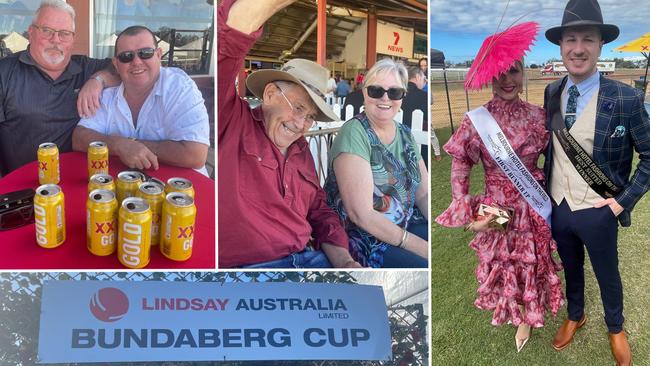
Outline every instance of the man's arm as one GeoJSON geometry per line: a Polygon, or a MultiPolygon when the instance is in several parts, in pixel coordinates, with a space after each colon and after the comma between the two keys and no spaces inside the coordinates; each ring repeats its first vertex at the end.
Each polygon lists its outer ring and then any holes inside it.
{"type": "Polygon", "coordinates": [[[109,154],[118,156],[123,163],[130,168],[143,169],[158,169],[158,158],[144,143],[119,136],[110,136],[82,126],[78,125],[73,132],[72,139],[73,150],[85,152],[90,142],[97,141],[102,141],[106,143],[109,150],[109,154]]]}
{"type": "Polygon", "coordinates": [[[161,141],[139,140],[135,142],[140,142],[154,154],[160,162],[175,166],[197,169],[203,168],[207,159],[208,150],[208,146],[202,143],[191,141],[177,141],[165,140],[161,141]]]}
{"type": "Polygon", "coordinates": [[[107,68],[99,71],[95,73],[88,79],[80,90],[77,100],[77,110],[80,116],[83,118],[94,116],[96,112],[101,106],[100,97],[104,88],[116,86],[122,81],[111,63],[107,68]]]}
{"type": "Polygon", "coordinates": [[[347,249],[333,244],[325,243],[321,243],[321,250],[323,251],[334,268],[363,268],[359,263],[354,260],[347,249]]]}

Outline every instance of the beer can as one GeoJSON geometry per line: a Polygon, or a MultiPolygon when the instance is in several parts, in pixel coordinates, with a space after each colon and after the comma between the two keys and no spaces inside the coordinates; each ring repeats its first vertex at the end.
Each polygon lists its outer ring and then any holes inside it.
{"type": "Polygon", "coordinates": [[[126,198],[130,197],[134,197],[137,191],[139,186],[143,181],[143,176],[140,172],[134,171],[123,171],[118,174],[116,185],[116,192],[118,203],[119,204],[126,198]]]}
{"type": "Polygon", "coordinates": [[[173,177],[168,179],[167,184],[165,187],[165,193],[167,194],[173,192],[181,192],[186,194],[193,198],[195,197],[194,189],[191,181],[187,179],[179,177],[173,177]]]}
{"type": "Polygon", "coordinates": [[[35,223],[36,241],[41,247],[48,248],[54,248],[60,245],[65,241],[66,235],[65,220],[64,195],[59,185],[49,184],[38,186],[33,202],[35,223]]]}
{"type": "Polygon", "coordinates": [[[152,214],[151,239],[151,246],[158,245],[160,241],[160,225],[162,213],[162,206],[165,198],[163,186],[153,181],[141,183],[135,197],[140,197],[147,201],[150,207],[152,214]]]}
{"type": "Polygon", "coordinates": [[[98,189],[109,190],[115,193],[115,183],[112,177],[108,174],[103,173],[99,173],[92,176],[91,177],[88,184],[88,192],[98,189]]]}
{"type": "Polygon", "coordinates": [[[56,144],[50,142],[46,142],[39,145],[37,153],[38,161],[38,172],[39,184],[43,185],[48,184],[58,184],[60,180],[59,152],[56,144]]]}
{"type": "Polygon", "coordinates": [[[196,214],[196,209],[193,198],[186,194],[181,192],[172,192],[167,195],[163,205],[162,229],[160,250],[163,255],[170,259],[178,261],[184,261],[190,258],[192,254],[192,250],[194,234],[196,214]]]}
{"type": "Polygon", "coordinates": [[[125,266],[129,268],[143,268],[148,264],[150,259],[151,239],[151,210],[148,203],[140,197],[129,197],[123,201],[119,210],[118,224],[119,228],[118,233],[118,243],[117,248],[118,260],[125,266]]]}
{"type": "Polygon", "coordinates": [[[87,248],[93,254],[99,256],[106,256],[115,252],[117,237],[117,226],[118,222],[117,217],[117,202],[114,192],[109,190],[97,189],[89,193],[87,201],[87,219],[86,223],[87,229],[87,248]]]}
{"type": "Polygon", "coordinates": [[[107,174],[109,173],[108,165],[109,163],[109,153],[107,144],[103,142],[99,141],[95,141],[90,143],[87,150],[88,172],[88,178],[100,173],[107,174]]]}

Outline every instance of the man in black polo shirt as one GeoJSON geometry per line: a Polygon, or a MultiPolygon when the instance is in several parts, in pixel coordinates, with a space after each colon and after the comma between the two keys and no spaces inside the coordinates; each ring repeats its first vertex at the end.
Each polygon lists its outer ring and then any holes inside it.
{"type": "Polygon", "coordinates": [[[38,145],[45,142],[52,142],[58,145],[60,152],[72,151],[71,140],[72,132],[79,119],[79,114],[93,114],[99,106],[99,97],[104,83],[115,84],[120,80],[106,69],[110,66],[110,59],[100,60],[91,59],[85,56],[71,55],[74,38],[74,8],[60,0],[44,0],[36,12],[33,22],[28,29],[30,43],[28,49],[4,58],[0,60],[0,177],[27,163],[37,159],[38,145]],[[88,79],[92,80],[81,93],[79,91],[88,79]]]}
{"type": "MultiPolygon", "coordinates": [[[[423,125],[422,127],[424,131],[428,131],[428,99],[427,92],[423,91],[422,89],[426,83],[426,77],[419,67],[415,66],[408,66],[407,68],[409,80],[408,81],[408,88],[405,96],[402,102],[403,117],[402,122],[407,126],[412,127],[412,113],[416,110],[421,110],[423,113],[423,125]]],[[[421,154],[425,163],[428,167],[428,156],[429,150],[428,146],[421,146],[421,154]]]]}

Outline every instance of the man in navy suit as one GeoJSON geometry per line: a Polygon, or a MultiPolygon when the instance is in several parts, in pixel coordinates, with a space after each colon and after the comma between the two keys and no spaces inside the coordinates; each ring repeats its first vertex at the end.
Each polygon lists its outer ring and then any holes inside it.
{"type": "Polygon", "coordinates": [[[597,0],[570,0],[566,7],[561,25],[550,29],[545,33],[548,40],[560,46],[562,58],[569,75],[547,86],[544,105],[547,112],[547,129],[552,132],[545,163],[548,193],[553,199],[552,230],[565,271],[568,318],[559,329],[553,343],[554,349],[561,350],[570,344],[576,331],[585,324],[584,299],[584,261],[586,248],[599,285],[612,352],[618,365],[631,365],[631,353],[623,327],[623,290],[618,267],[617,244],[618,222],[625,227],[631,224],[631,211],[650,186],[650,122],[644,106],[642,93],[625,84],[602,77],[596,67],[603,45],[617,38],[620,30],[614,25],[604,24],[597,0]],[[641,159],[630,178],[634,150],[638,151],[641,159]]]}

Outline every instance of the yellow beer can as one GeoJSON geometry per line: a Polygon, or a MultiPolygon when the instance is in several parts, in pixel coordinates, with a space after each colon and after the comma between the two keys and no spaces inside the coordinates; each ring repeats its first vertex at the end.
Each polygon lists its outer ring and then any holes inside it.
{"type": "Polygon", "coordinates": [[[150,259],[151,239],[151,222],[152,218],[150,206],[146,201],[138,197],[128,197],[123,201],[119,210],[118,225],[119,225],[117,254],[120,262],[125,266],[129,268],[143,268],[148,264],[150,259]]]}
{"type": "Polygon", "coordinates": [[[46,142],[39,145],[37,153],[38,161],[38,172],[39,184],[43,185],[48,184],[59,184],[60,180],[59,152],[56,144],[50,142],[46,142]]]}
{"type": "Polygon", "coordinates": [[[107,143],[99,141],[95,141],[90,143],[87,150],[88,172],[88,177],[91,177],[98,173],[109,174],[109,153],[107,143]]]}
{"type": "Polygon", "coordinates": [[[115,187],[115,183],[112,177],[108,174],[103,173],[99,173],[92,176],[91,177],[88,184],[88,190],[89,194],[92,190],[100,189],[112,191],[114,194],[116,190],[115,187]]]}
{"type": "Polygon", "coordinates": [[[195,226],[196,213],[196,209],[193,198],[186,194],[181,192],[172,192],[167,195],[163,204],[163,209],[161,241],[161,253],[168,258],[177,261],[184,261],[190,258],[192,254],[192,250],[195,226]]]}
{"type": "Polygon", "coordinates": [[[118,204],[121,204],[124,199],[130,197],[134,197],[137,191],[140,184],[144,181],[143,176],[140,172],[134,171],[123,171],[118,174],[116,186],[116,193],[118,204]]]}
{"type": "Polygon", "coordinates": [[[118,222],[117,217],[118,213],[117,209],[118,205],[114,192],[109,190],[97,189],[89,193],[87,201],[87,219],[86,223],[87,229],[87,248],[93,254],[99,256],[106,256],[114,253],[116,248],[117,234],[117,226],[118,222]]]}
{"type": "Polygon", "coordinates": [[[195,197],[195,193],[192,182],[186,178],[178,177],[173,177],[168,179],[167,184],[165,187],[165,193],[167,194],[173,192],[181,192],[186,194],[193,198],[195,197]]]}
{"type": "Polygon", "coordinates": [[[60,187],[54,184],[46,184],[38,187],[34,198],[34,211],[36,238],[37,243],[42,247],[47,248],[55,248],[62,244],[66,238],[64,199],[63,193],[60,187]]]}
{"type": "Polygon", "coordinates": [[[160,241],[160,227],[162,212],[162,207],[165,196],[164,193],[164,188],[158,183],[154,181],[150,181],[140,184],[138,191],[136,193],[136,197],[140,197],[147,201],[150,207],[152,214],[151,239],[151,246],[158,245],[160,241]]]}

